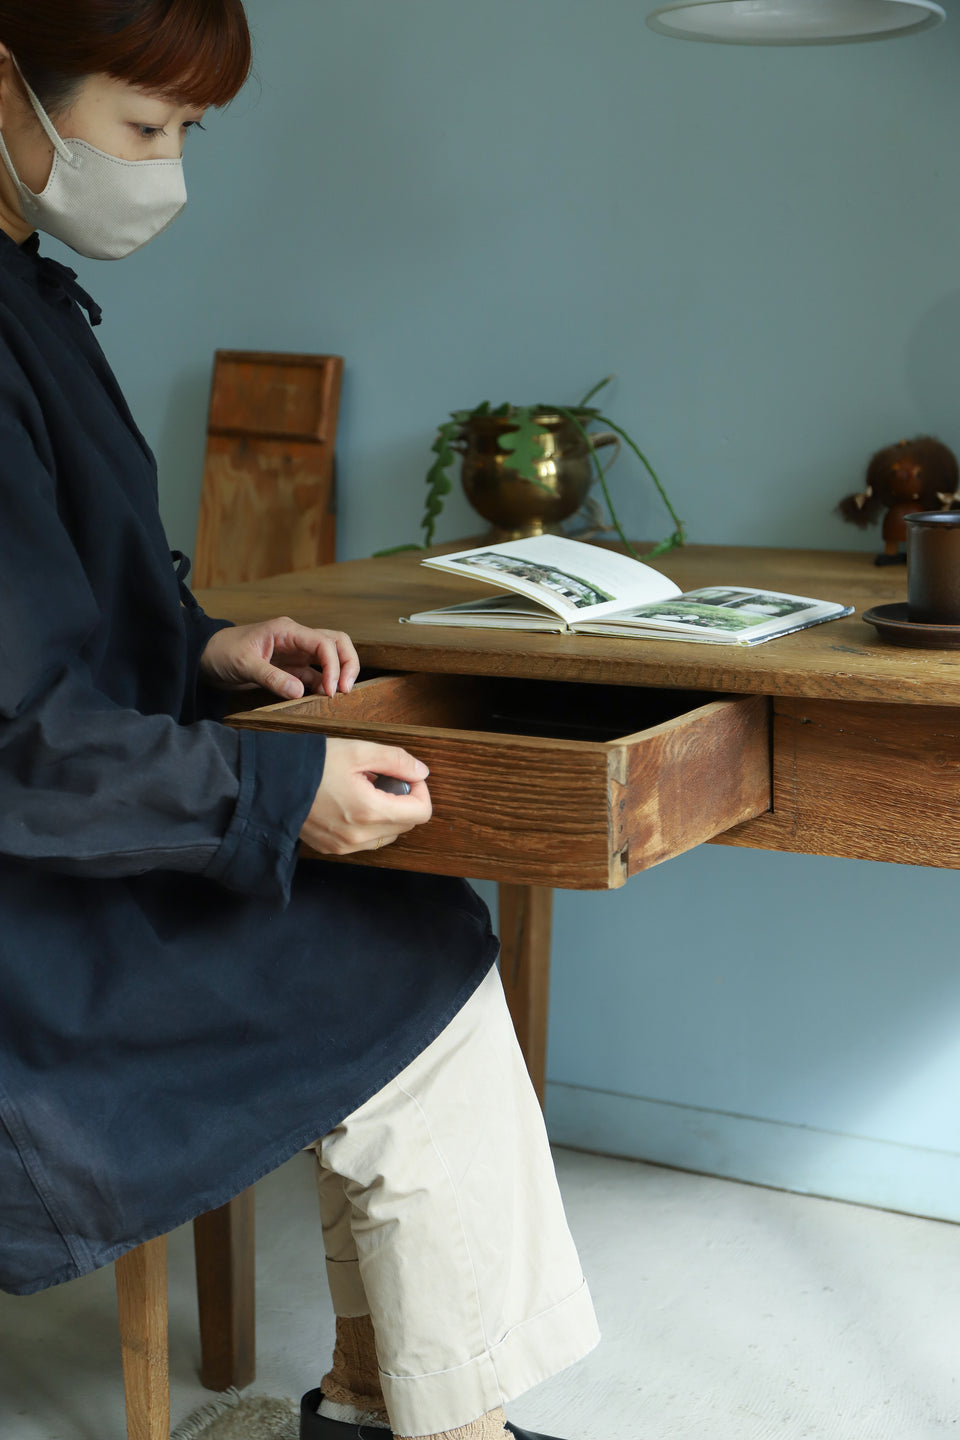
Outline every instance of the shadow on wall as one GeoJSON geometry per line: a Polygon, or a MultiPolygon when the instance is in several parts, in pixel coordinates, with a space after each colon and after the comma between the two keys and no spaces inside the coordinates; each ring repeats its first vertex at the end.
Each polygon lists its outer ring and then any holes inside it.
{"type": "MultiPolygon", "coordinates": [[[[341,477],[349,476],[351,504],[342,506],[338,538],[338,553],[341,558],[357,558],[379,549],[405,544],[421,544],[424,536],[420,526],[427,491],[424,477],[433,459],[431,447],[435,434],[433,417],[426,419],[422,430],[373,448],[368,443],[354,454],[348,440],[354,431],[346,433],[340,452],[338,469],[341,477]]],[[[461,489],[459,458],[451,471],[452,487],[437,525],[436,543],[472,538],[485,533],[488,524],[470,508],[461,489]]]]}
{"type": "Polygon", "coordinates": [[[160,480],[161,508],[172,548],[183,548],[192,558],[195,544],[195,524],[188,534],[178,533],[169,517],[186,514],[198,516],[200,502],[213,362],[212,354],[208,365],[190,365],[178,370],[171,380],[156,446],[160,480]]]}

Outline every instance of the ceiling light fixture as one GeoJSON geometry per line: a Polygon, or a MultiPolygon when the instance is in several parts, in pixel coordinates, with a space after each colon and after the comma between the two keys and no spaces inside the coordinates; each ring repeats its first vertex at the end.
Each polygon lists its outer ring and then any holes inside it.
{"type": "Polygon", "coordinates": [[[933,0],[676,0],[651,12],[646,23],[658,33],[674,38],[744,45],[816,45],[861,42],[909,35],[943,23],[946,17],[944,9],[933,0]]]}

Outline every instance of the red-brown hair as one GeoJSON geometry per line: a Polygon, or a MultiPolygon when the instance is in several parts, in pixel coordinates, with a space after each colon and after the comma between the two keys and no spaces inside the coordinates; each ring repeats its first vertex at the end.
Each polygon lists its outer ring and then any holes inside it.
{"type": "Polygon", "coordinates": [[[246,81],[251,66],[251,42],[242,0],[0,0],[0,40],[10,49],[46,108],[57,108],[84,77],[101,72],[182,105],[221,106],[232,100],[246,81]]]}

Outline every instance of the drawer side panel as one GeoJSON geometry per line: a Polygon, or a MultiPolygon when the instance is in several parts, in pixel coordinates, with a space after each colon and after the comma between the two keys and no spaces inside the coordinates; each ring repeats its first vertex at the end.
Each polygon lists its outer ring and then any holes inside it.
{"type": "Polygon", "coordinates": [[[771,809],[770,706],[764,697],[750,697],[714,703],[658,727],[630,744],[628,755],[628,782],[622,808],[622,832],[628,846],[627,870],[630,875],[687,851],[735,825],[771,809]]]}

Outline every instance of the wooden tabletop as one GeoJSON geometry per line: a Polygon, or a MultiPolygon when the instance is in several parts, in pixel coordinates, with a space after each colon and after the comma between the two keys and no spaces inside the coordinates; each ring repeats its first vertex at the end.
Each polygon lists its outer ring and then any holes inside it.
{"type": "MultiPolygon", "coordinates": [[[[871,553],[690,545],[653,562],[685,590],[711,585],[748,585],[855,605],[857,614],[751,648],[658,640],[459,629],[399,624],[402,615],[494,593],[490,587],[422,568],[418,552],[341,563],[230,587],[196,592],[207,613],[243,624],[285,613],[308,625],[346,630],[352,636],[365,666],[390,670],[521,676],[587,682],[908,704],[960,706],[960,651],[908,649],[883,643],[859,615],[872,606],[906,599],[905,567],[875,567],[871,553]]],[[[466,548],[478,540],[464,540],[430,553],[466,548]]]]}

